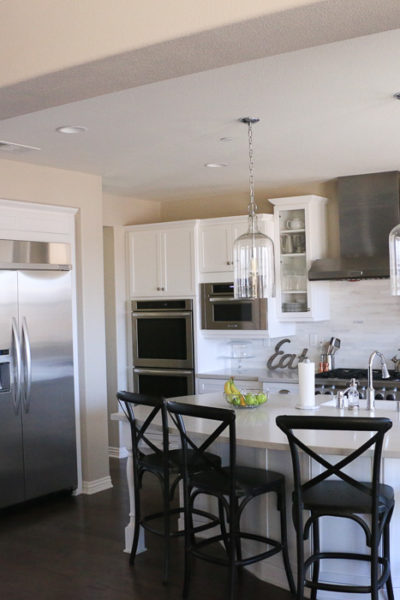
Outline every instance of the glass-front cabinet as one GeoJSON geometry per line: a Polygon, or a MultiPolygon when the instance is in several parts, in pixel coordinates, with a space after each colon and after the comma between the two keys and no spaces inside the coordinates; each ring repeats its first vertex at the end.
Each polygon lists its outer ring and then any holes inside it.
{"type": "Polygon", "coordinates": [[[319,196],[308,195],[293,197],[271,199],[270,203],[274,204],[276,272],[277,277],[276,288],[279,319],[289,321],[312,321],[329,319],[329,284],[325,282],[308,282],[308,271],[313,260],[325,257],[327,246],[326,217],[326,209],[327,199],[319,196]]]}

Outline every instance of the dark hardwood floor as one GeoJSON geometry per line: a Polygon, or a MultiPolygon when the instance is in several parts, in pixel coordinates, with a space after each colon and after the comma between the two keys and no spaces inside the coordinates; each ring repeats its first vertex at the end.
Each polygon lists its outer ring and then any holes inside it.
{"type": "MultiPolygon", "coordinates": [[[[123,553],[123,540],[128,511],[128,495],[125,477],[125,461],[111,459],[111,472],[114,488],[91,496],[57,496],[0,512],[0,598],[11,600],[169,600],[180,599],[183,573],[183,546],[181,538],[171,542],[172,554],[170,583],[166,586],[161,584],[162,550],[160,538],[148,534],[147,539],[148,551],[138,556],[134,569],[129,566],[127,553],[123,553]]],[[[219,600],[225,598],[227,593],[226,569],[197,560],[193,572],[190,600],[219,600]]],[[[264,583],[245,572],[239,577],[238,598],[263,598],[273,600],[291,600],[291,595],[287,592],[264,583]]],[[[149,479],[145,482],[146,506],[150,512],[159,504],[160,497],[157,483],[149,479]]]]}

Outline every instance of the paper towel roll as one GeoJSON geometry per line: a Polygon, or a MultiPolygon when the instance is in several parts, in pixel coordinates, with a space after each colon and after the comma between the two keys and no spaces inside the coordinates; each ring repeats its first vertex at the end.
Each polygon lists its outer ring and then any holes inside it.
{"type": "Polygon", "coordinates": [[[299,388],[299,407],[315,407],[315,364],[306,359],[305,361],[298,364],[299,388]]]}

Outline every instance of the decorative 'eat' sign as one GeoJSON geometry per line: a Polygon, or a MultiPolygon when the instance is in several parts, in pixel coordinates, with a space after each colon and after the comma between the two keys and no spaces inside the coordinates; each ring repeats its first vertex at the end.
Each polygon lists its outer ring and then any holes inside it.
{"type": "Polygon", "coordinates": [[[279,349],[286,343],[290,343],[290,339],[286,338],[277,343],[275,347],[275,351],[273,355],[268,359],[267,363],[267,367],[271,370],[281,368],[286,368],[293,369],[297,368],[299,362],[302,362],[307,356],[308,349],[305,347],[300,355],[285,353],[279,349]],[[297,357],[297,361],[295,364],[294,362],[297,357]]]}

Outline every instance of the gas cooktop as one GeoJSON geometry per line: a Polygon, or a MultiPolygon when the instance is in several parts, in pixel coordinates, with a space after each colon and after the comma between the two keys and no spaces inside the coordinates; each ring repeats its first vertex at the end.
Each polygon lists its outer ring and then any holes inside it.
{"type": "MultiPolygon", "coordinates": [[[[354,378],[359,381],[367,381],[368,375],[367,369],[362,369],[352,368],[348,369],[342,368],[338,368],[325,372],[316,374],[316,380],[334,380],[347,382],[354,378]]],[[[382,374],[380,369],[373,369],[373,381],[392,382],[400,382],[400,374],[393,371],[389,371],[390,377],[387,379],[382,379],[382,374]]]]}
{"type": "MultiPolygon", "coordinates": [[[[368,369],[350,369],[338,368],[322,373],[317,373],[315,377],[316,387],[316,394],[336,394],[338,390],[347,388],[352,378],[356,379],[360,398],[366,398],[366,389],[368,381],[368,369]]],[[[400,399],[400,374],[394,371],[389,371],[390,378],[386,379],[382,379],[382,374],[380,369],[373,369],[373,384],[376,392],[375,397],[378,400],[397,400],[398,395],[400,399]]]]}

